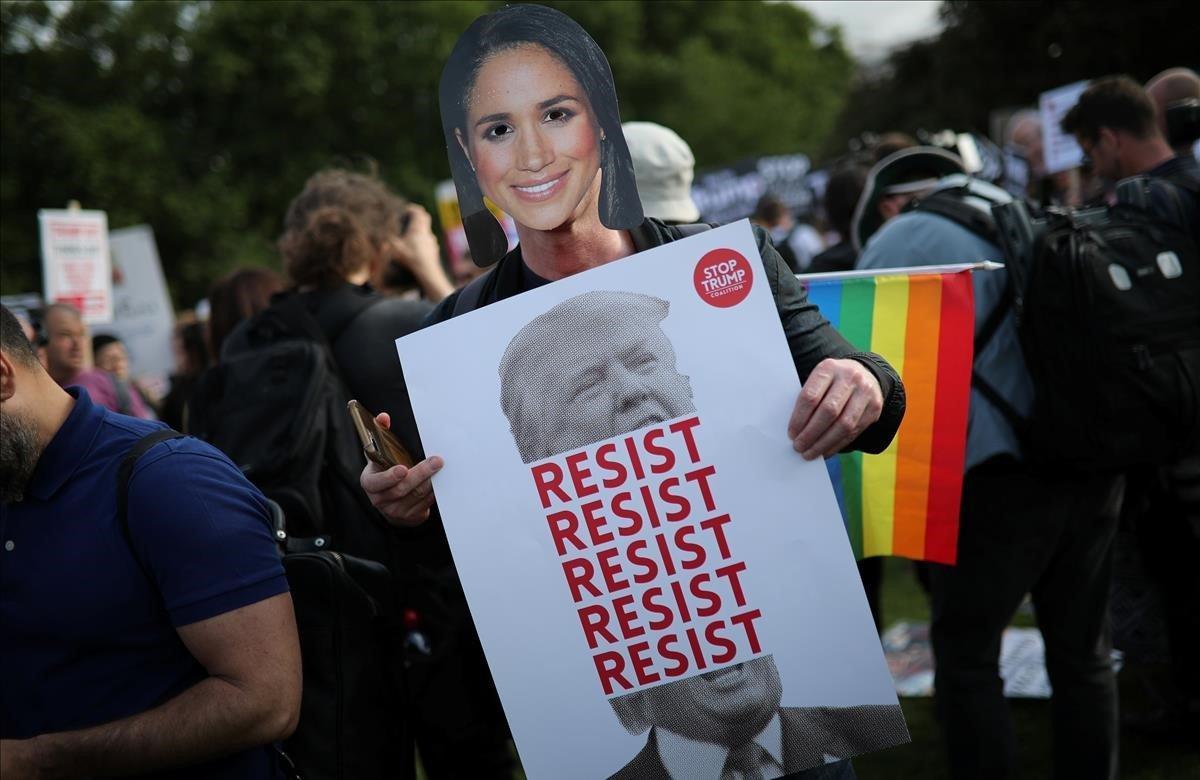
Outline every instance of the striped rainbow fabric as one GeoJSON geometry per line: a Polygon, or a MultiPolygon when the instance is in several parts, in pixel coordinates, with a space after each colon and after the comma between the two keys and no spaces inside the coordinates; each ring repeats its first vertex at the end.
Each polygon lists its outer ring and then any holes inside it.
{"type": "Polygon", "coordinates": [[[845,454],[826,460],[856,558],[889,555],[946,563],[955,563],[973,352],[974,304],[970,270],[896,269],[869,276],[861,273],[800,276],[820,310],[857,349],[879,353],[897,369],[907,388],[907,412],[897,435],[887,450],[879,455],[845,454]]]}

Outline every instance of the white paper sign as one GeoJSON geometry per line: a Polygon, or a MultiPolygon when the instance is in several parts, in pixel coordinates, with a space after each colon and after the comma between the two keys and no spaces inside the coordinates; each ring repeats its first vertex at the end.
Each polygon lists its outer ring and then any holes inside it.
{"type": "Polygon", "coordinates": [[[152,230],[149,226],[141,225],[109,232],[109,244],[113,266],[116,270],[114,288],[114,315],[112,324],[96,328],[96,332],[116,335],[123,341],[129,353],[131,367],[137,378],[165,389],[167,379],[175,366],[171,342],[174,325],[174,314],[164,277],[152,230]]]}
{"type": "Polygon", "coordinates": [[[1044,92],[1039,97],[1039,108],[1042,127],[1044,156],[1046,171],[1051,174],[1077,167],[1082,163],[1083,153],[1074,136],[1063,133],[1061,129],[1061,121],[1075,104],[1090,82],[1085,80],[1044,92]]]}
{"type": "Polygon", "coordinates": [[[77,210],[43,210],[38,211],[42,251],[44,296],[47,301],[69,303],[81,311],[85,322],[92,324],[111,322],[113,313],[111,268],[107,238],[107,218],[105,212],[77,210]]]}
{"type": "Polygon", "coordinates": [[[785,427],[800,387],[749,225],[745,221],[639,254],[516,296],[397,340],[425,450],[446,460],[433,485],[461,579],[526,772],[530,778],[634,776],[664,757],[679,730],[711,745],[716,777],[738,729],[763,727],[780,744],[786,772],[908,739],[824,464],[804,461],[791,447],[785,427]]]}

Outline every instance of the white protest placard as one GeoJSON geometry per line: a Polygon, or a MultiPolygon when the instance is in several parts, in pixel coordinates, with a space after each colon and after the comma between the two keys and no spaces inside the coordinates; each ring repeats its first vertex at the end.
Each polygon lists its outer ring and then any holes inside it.
{"type": "Polygon", "coordinates": [[[397,340],[425,450],[446,460],[433,485],[456,564],[527,775],[536,778],[632,777],[679,758],[680,732],[709,746],[706,770],[718,777],[735,741],[759,736],[778,748],[776,776],[908,739],[825,467],[794,453],[785,428],[800,386],[749,225],[744,221],[641,253],[507,299],[397,340]]]}
{"type": "Polygon", "coordinates": [[[96,332],[115,335],[123,341],[129,353],[130,365],[136,377],[165,391],[167,380],[174,367],[172,341],[174,314],[152,230],[149,226],[141,225],[109,232],[109,245],[115,280],[113,287],[114,313],[112,323],[96,328],[96,332]]]}
{"type": "Polygon", "coordinates": [[[1046,172],[1051,174],[1077,167],[1082,163],[1083,152],[1073,136],[1063,133],[1061,129],[1061,121],[1077,101],[1090,82],[1085,80],[1041,93],[1039,97],[1039,109],[1042,128],[1044,157],[1046,172]]]}
{"type": "Polygon", "coordinates": [[[111,267],[108,244],[107,216],[104,211],[74,210],[43,210],[38,211],[43,265],[43,290],[46,301],[69,303],[81,311],[85,322],[92,324],[111,322],[113,313],[111,267]]]}

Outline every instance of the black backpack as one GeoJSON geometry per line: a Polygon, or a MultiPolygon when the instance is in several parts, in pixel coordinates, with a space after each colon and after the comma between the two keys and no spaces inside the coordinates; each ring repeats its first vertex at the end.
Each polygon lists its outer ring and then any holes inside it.
{"type": "MultiPolygon", "coordinates": [[[[288,780],[382,780],[403,775],[412,758],[408,751],[397,667],[402,643],[392,600],[391,574],[383,564],[328,550],[330,540],[323,536],[305,539],[289,537],[283,512],[278,504],[270,501],[272,533],[280,549],[296,617],[303,667],[303,688],[300,718],[295,732],[274,752],[288,780]]],[[[118,465],[117,514],[124,539],[140,568],[151,583],[155,580],[134,547],[127,516],[129,484],[137,460],[157,443],[184,435],[169,429],[158,429],[136,441],[118,465]]]]}
{"type": "Polygon", "coordinates": [[[224,342],[220,363],[206,371],[199,380],[189,406],[188,432],[216,446],[232,459],[264,494],[283,508],[292,534],[303,537],[331,536],[337,549],[368,557],[378,556],[378,530],[367,527],[381,524],[357,481],[363,461],[361,447],[345,404],[349,399],[330,346],[353,320],[382,297],[355,296],[341,299],[346,309],[337,313],[333,326],[324,330],[296,293],[277,296],[270,307],[239,326],[224,342]]]}
{"type": "Polygon", "coordinates": [[[1116,206],[1075,211],[1049,208],[1033,216],[1023,201],[992,205],[990,215],[964,201],[962,189],[941,190],[912,207],[950,218],[1002,247],[1009,272],[1007,293],[975,339],[977,353],[994,334],[1011,305],[1015,311],[1021,347],[1035,387],[1033,415],[1024,419],[998,392],[976,374],[972,385],[1003,413],[1017,433],[1030,460],[1073,471],[1107,471],[1172,462],[1200,447],[1200,257],[1191,220],[1179,189],[1200,194],[1196,180],[1139,178],[1122,181],[1116,206]],[[1156,216],[1150,205],[1155,193],[1177,206],[1177,220],[1156,216]]]}

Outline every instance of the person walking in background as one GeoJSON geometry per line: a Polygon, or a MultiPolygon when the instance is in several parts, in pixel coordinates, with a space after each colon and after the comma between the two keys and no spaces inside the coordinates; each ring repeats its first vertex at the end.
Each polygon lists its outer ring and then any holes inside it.
{"type": "MultiPolygon", "coordinates": [[[[935,660],[935,705],[948,750],[951,777],[961,780],[1018,777],[1016,740],[999,672],[1001,634],[1030,592],[1045,642],[1047,670],[1052,687],[1055,778],[1115,778],[1117,767],[1117,701],[1108,622],[1110,570],[1123,481],[1113,474],[1073,474],[1028,461],[1019,435],[983,385],[1024,416],[1029,414],[1035,400],[1033,383],[1019,343],[1014,311],[1006,300],[1006,270],[974,274],[975,333],[992,332],[976,343],[956,565],[929,564],[932,642],[935,660]]],[[[954,220],[910,205],[943,190],[951,194],[966,189],[963,202],[981,209],[1012,200],[1005,190],[965,176],[960,158],[935,147],[916,147],[892,154],[873,167],[855,214],[856,240],[866,245],[856,267],[874,269],[1003,260],[1002,249],[954,220]]]]}
{"type": "MultiPolygon", "coordinates": [[[[1161,711],[1130,720],[1150,733],[1170,738],[1193,739],[1200,721],[1200,673],[1194,661],[1200,651],[1200,575],[1194,565],[1200,554],[1200,442],[1189,453],[1163,468],[1141,468],[1130,473],[1124,520],[1132,527],[1146,571],[1161,596],[1171,668],[1171,686],[1161,692],[1161,711]]],[[[1187,142],[1172,146],[1164,132],[1169,97],[1194,94],[1200,85],[1191,71],[1172,69],[1151,80],[1152,93],[1127,77],[1110,77],[1093,81],[1062,121],[1063,131],[1073,134],[1100,174],[1113,183],[1142,175],[1148,179],[1148,201],[1155,217],[1191,235],[1191,262],[1195,264],[1200,243],[1200,167],[1187,142]]],[[[1184,264],[1184,273],[1200,271],[1184,264]]],[[[1118,186],[1118,201],[1125,192],[1118,186]]]]}

